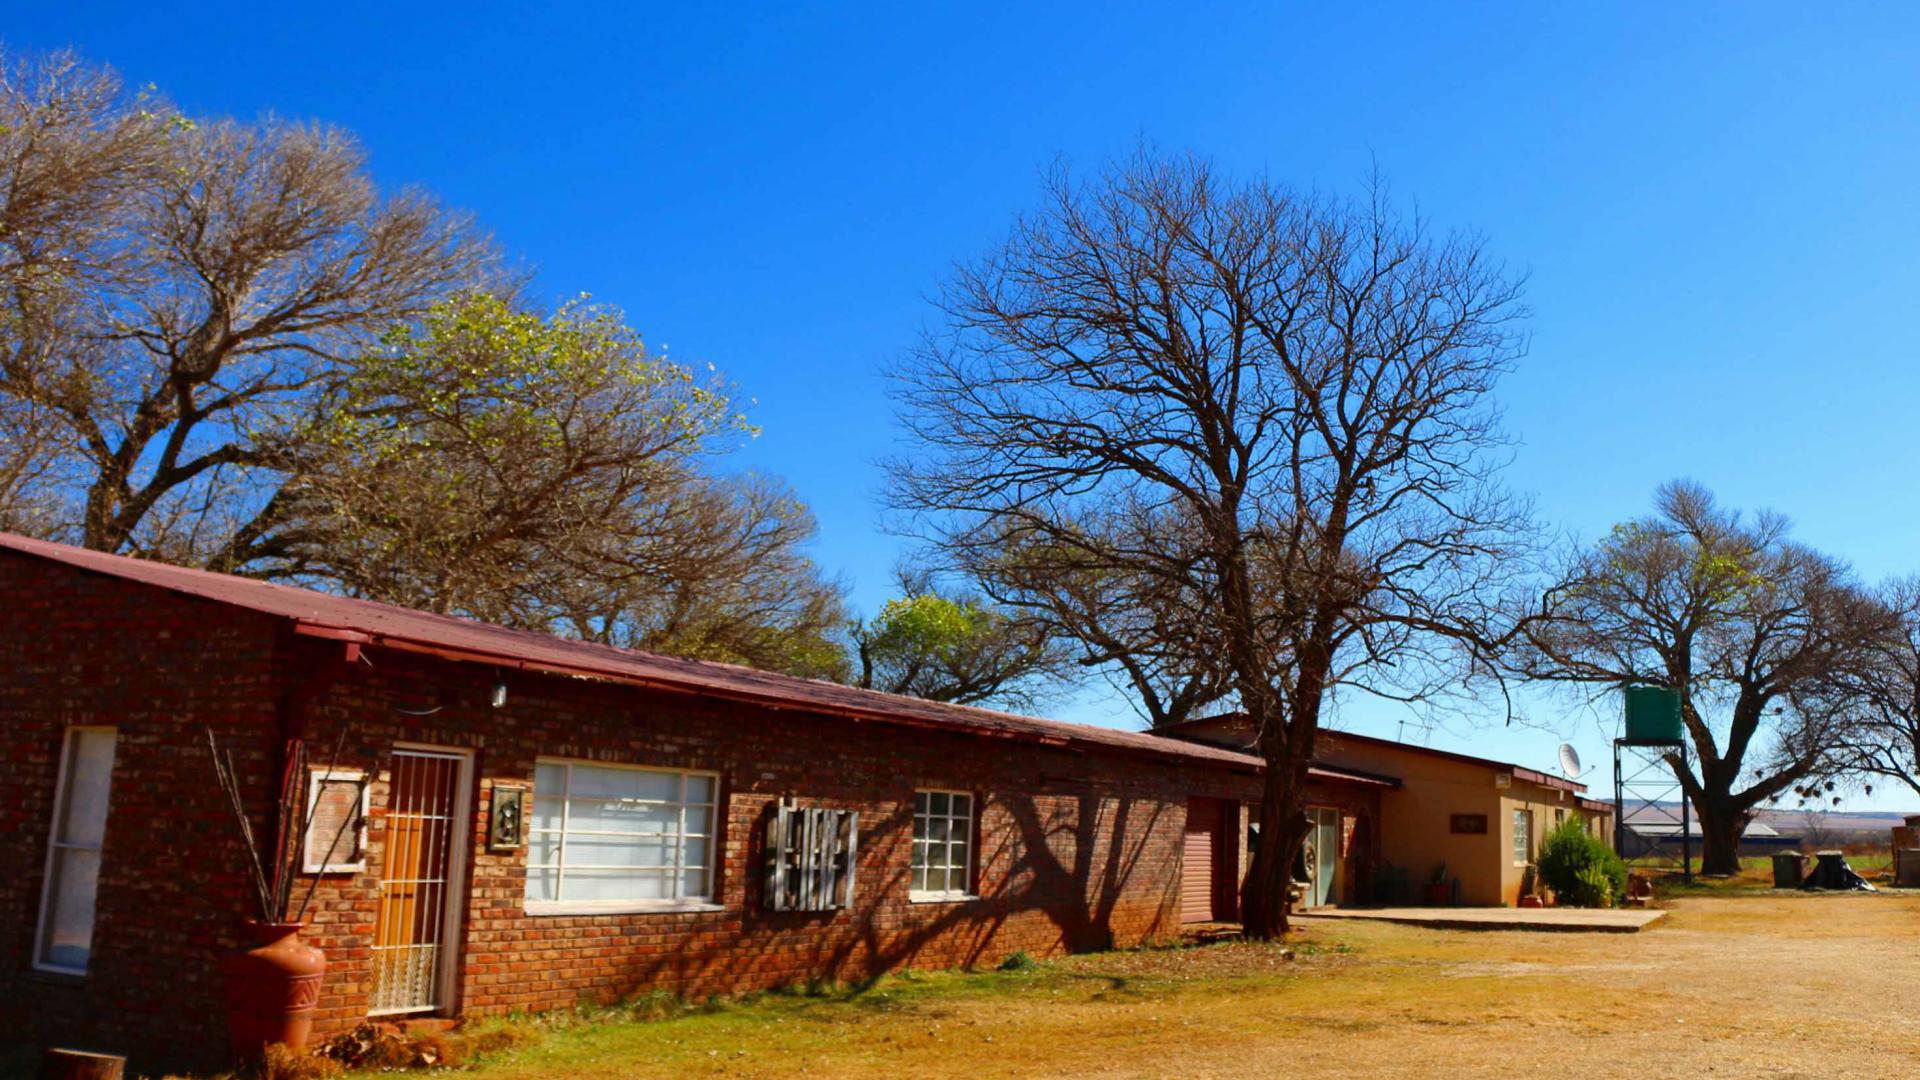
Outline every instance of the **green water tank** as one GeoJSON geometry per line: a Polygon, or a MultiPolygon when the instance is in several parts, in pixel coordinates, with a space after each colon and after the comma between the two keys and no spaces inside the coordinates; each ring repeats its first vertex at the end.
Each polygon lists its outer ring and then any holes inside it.
{"type": "Polygon", "coordinates": [[[1681,715],[1681,697],[1676,689],[1654,686],[1630,686],[1624,689],[1625,707],[1625,741],[1631,744],[1657,744],[1680,743],[1685,738],[1681,715]]]}

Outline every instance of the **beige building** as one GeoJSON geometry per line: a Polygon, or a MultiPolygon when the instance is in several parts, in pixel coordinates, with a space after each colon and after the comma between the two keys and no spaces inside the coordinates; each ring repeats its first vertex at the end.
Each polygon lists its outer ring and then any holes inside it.
{"type": "MultiPolygon", "coordinates": [[[[1380,792],[1375,850],[1378,860],[1406,871],[1416,903],[1425,898],[1426,885],[1443,862],[1450,903],[1466,906],[1513,906],[1519,902],[1526,869],[1545,834],[1571,816],[1581,820],[1600,838],[1612,844],[1612,804],[1587,797],[1584,784],[1508,763],[1345,732],[1322,732],[1315,764],[1398,782],[1380,792]]],[[[1178,737],[1241,749],[1252,743],[1244,717],[1226,716],[1188,722],[1173,733],[1178,737]]]]}

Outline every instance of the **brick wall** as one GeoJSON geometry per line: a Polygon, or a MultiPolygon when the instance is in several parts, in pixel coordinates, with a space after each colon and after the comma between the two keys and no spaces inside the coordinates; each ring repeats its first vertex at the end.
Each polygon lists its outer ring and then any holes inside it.
{"type": "Polygon", "coordinates": [[[659,989],[699,996],[823,978],[859,978],[892,968],[990,964],[1019,949],[1040,955],[1148,941],[1177,935],[1179,854],[1189,794],[1253,799],[1257,777],[1202,764],[865,723],[562,678],[510,673],[506,708],[488,706],[494,670],[374,648],[349,668],[340,645],[291,637],[265,618],[0,552],[0,586],[14,602],[0,637],[13,661],[0,685],[0,847],[8,872],[0,883],[0,975],[8,1029],[45,1031],[187,1059],[216,1053],[224,1036],[215,962],[247,910],[240,850],[204,753],[204,725],[231,741],[262,802],[276,768],[282,702],[297,701],[317,763],[374,770],[366,872],[322,877],[306,936],[329,954],[320,1023],[323,1033],[357,1023],[368,1011],[390,753],[397,742],[459,749],[472,754],[471,802],[463,869],[469,879],[455,1008],[465,1014],[541,1009],[659,989]],[[487,853],[483,834],[494,784],[531,785],[539,756],[714,771],[722,775],[717,911],[581,916],[527,915],[524,852],[487,853]],[[28,971],[60,732],[73,723],[116,723],[121,731],[90,975],[78,981],[28,971]],[[765,912],[759,901],[760,832],[772,802],[781,797],[861,811],[859,890],[853,909],[829,914],[765,912]],[[979,806],[978,901],[909,903],[906,885],[915,787],[973,790],[979,806]],[[340,761],[321,760],[343,724],[348,736],[340,761]]]}
{"type": "Polygon", "coordinates": [[[0,1030],[146,1047],[171,1055],[193,1055],[200,1047],[209,1018],[221,1016],[220,988],[209,958],[234,945],[245,883],[241,842],[210,771],[204,731],[214,728],[260,791],[266,789],[275,747],[274,629],[264,618],[0,552],[0,734],[0,1030]],[[32,961],[63,732],[71,725],[112,725],[119,732],[98,886],[93,953],[86,978],[34,971],[32,961]]]}
{"type": "MultiPolygon", "coordinates": [[[[1255,777],[1125,755],[1090,755],[1011,741],[886,726],[538,676],[509,676],[509,705],[488,708],[491,671],[373,650],[374,667],[334,686],[312,706],[314,742],[323,742],[341,719],[353,720],[344,766],[381,768],[395,742],[472,750],[477,778],[471,825],[471,880],[458,1006],[467,1013],[550,1008],[657,988],[696,995],[771,987],[818,977],[859,978],[896,967],[989,964],[1021,949],[1040,955],[1176,936],[1179,856],[1188,793],[1252,796],[1255,777]],[[723,834],[714,912],[557,916],[526,914],[524,852],[489,854],[483,836],[494,784],[531,786],[539,756],[720,772],[723,834]],[[861,816],[858,894],[853,909],[834,913],[770,912],[759,903],[761,840],[770,806],[785,795],[807,804],[856,809],[861,816]],[[911,903],[906,896],[913,792],[917,786],[973,791],[979,808],[978,901],[911,903]]],[[[388,776],[373,786],[367,874],[325,878],[309,938],[328,950],[330,967],[323,1007],[328,1025],[353,1023],[366,1014],[388,776]]]]}

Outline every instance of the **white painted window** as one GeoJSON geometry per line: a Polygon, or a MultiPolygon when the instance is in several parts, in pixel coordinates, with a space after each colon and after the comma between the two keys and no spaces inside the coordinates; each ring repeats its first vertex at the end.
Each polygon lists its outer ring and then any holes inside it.
{"type": "Polygon", "coordinates": [[[35,953],[36,968],[79,975],[87,969],[93,935],[98,878],[115,751],[116,732],[113,728],[79,727],[68,729],[62,750],[35,953]]]}
{"type": "Polygon", "coordinates": [[[532,812],[528,822],[526,909],[531,914],[560,914],[587,911],[630,911],[709,906],[712,895],[718,774],[542,759],[537,762],[532,812]]]}
{"type": "Polygon", "coordinates": [[[915,792],[910,892],[910,900],[929,902],[972,898],[973,844],[973,797],[970,793],[938,790],[924,790],[915,792]]]}
{"type": "Polygon", "coordinates": [[[1514,811],[1513,822],[1513,859],[1516,864],[1529,863],[1532,859],[1532,811],[1523,809],[1514,811]]]}
{"type": "Polygon", "coordinates": [[[302,863],[304,873],[358,873],[365,871],[366,826],[370,791],[362,769],[318,768],[311,771],[309,779],[309,821],[302,863]]]}

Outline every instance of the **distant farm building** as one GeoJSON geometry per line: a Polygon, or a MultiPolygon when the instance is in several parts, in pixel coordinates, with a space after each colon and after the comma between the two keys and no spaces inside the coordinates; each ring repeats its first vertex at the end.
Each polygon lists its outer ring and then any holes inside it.
{"type": "MultiPolygon", "coordinates": [[[[1643,857],[1658,851],[1673,853],[1679,849],[1680,825],[1673,809],[1666,807],[1646,807],[1633,812],[1626,820],[1620,854],[1629,859],[1643,857]]],[[[1766,823],[1754,821],[1743,832],[1739,848],[1741,854],[1757,855],[1798,848],[1802,842],[1802,836],[1784,834],[1766,823]]],[[[1688,822],[1688,836],[1696,855],[1703,850],[1703,836],[1698,819],[1688,822]]]]}

